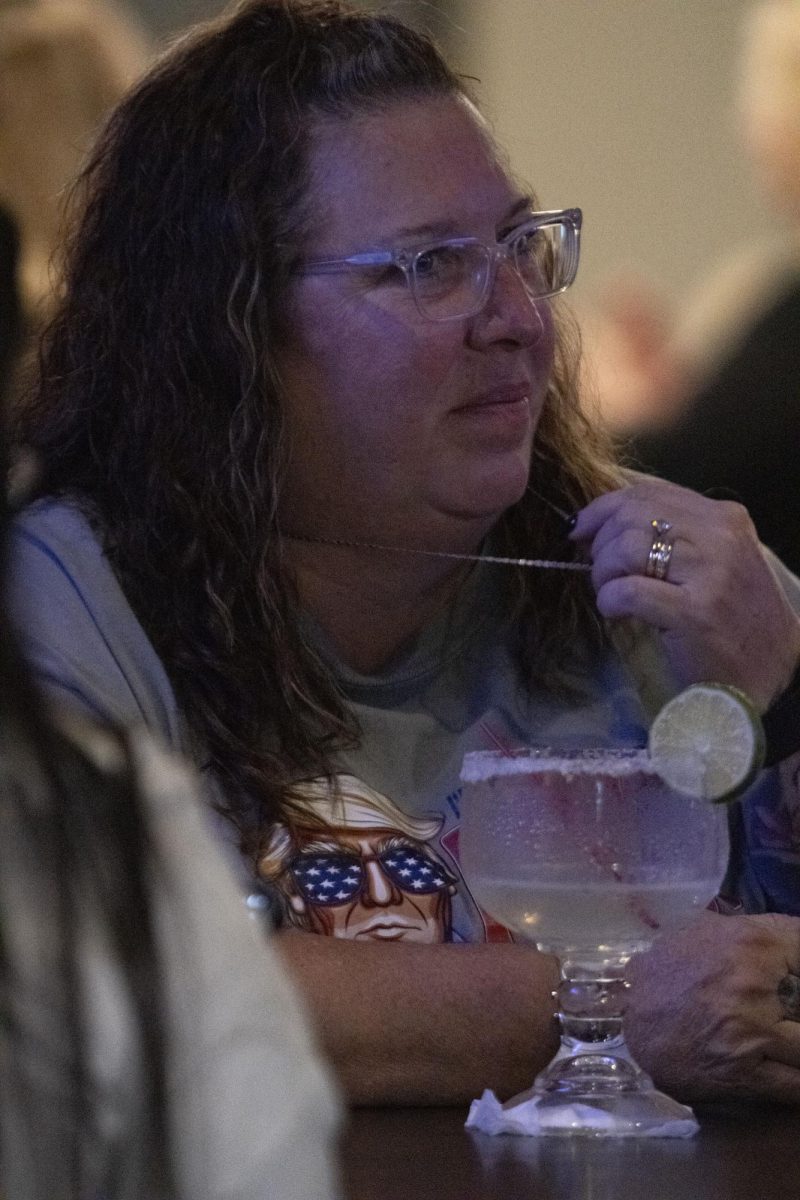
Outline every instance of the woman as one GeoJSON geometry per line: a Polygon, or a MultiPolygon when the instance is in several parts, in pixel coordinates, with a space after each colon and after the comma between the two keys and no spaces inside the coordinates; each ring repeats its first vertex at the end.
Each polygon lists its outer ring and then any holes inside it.
{"type": "MultiPolygon", "coordinates": [[[[141,731],[126,737],[69,715],[47,712],[28,678],[0,603],[0,1193],[9,1200],[74,1200],[97,1197],[208,1200],[269,1195],[315,1200],[337,1194],[331,1145],[335,1116],[328,1083],[309,1047],[309,1035],[276,955],[247,917],[232,880],[206,827],[192,780],[141,731]]],[[[4,545],[7,522],[5,492],[0,488],[0,539],[4,545]]],[[[3,274],[4,290],[15,293],[12,271],[3,274]]]]}
{"type": "MultiPolygon", "coordinates": [[[[275,885],[274,823],[308,809],[304,797],[348,774],[412,818],[429,816],[456,886],[450,923],[437,944],[410,944],[391,920],[362,938],[342,936],[347,920],[308,921],[340,933],[288,932],[280,939],[304,987],[351,1100],[452,1102],[488,1085],[505,1094],[524,1086],[553,1050],[553,962],[481,922],[457,865],[458,771],[465,750],[530,739],[641,742],[653,707],[683,683],[708,676],[744,686],[763,710],[788,685],[800,654],[800,623],[743,513],[654,481],[621,488],[623,477],[577,406],[575,335],[555,296],[575,274],[579,213],[542,213],[512,175],[462,82],[427,40],[390,17],[357,14],[336,1],[255,0],[181,43],[117,110],[84,175],[85,205],[68,256],[63,304],[46,340],[40,375],[19,426],[42,460],[41,495],[17,527],[15,607],[43,680],[77,704],[119,719],[143,718],[201,761],[250,861],[275,885]],[[653,517],[671,523],[676,537],[653,579],[653,517]],[[485,556],[556,560],[557,569],[512,569],[474,561],[485,556]],[[638,617],[617,647],[603,618],[638,617]]],[[[764,986],[771,997],[785,968],[786,946],[776,933],[764,986]]],[[[381,886],[387,909],[408,903],[397,879],[381,886]]],[[[735,861],[731,885],[740,885],[745,861],[735,861]]],[[[364,842],[365,864],[381,855],[364,842]]]]}

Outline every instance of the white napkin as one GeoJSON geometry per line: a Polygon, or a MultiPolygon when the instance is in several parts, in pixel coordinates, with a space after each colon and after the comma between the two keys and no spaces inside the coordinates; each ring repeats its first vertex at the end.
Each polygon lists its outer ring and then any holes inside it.
{"type": "MultiPolygon", "coordinates": [[[[548,1123],[549,1129],[556,1125],[566,1127],[577,1125],[592,1129],[602,1136],[692,1137],[698,1131],[699,1125],[687,1107],[687,1118],[642,1130],[632,1130],[630,1124],[601,1109],[585,1104],[577,1103],[558,1110],[557,1116],[551,1109],[548,1123]]],[[[547,1135],[548,1129],[542,1127],[538,1111],[538,1098],[529,1098],[507,1109],[503,1108],[493,1091],[486,1089],[480,1098],[472,1102],[465,1126],[493,1135],[506,1133],[522,1135],[547,1135]]]]}

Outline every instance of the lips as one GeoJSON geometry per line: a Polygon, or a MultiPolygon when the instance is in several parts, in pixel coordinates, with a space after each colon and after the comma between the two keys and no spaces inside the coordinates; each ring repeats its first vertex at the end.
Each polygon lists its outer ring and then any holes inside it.
{"type": "Polygon", "coordinates": [[[408,920],[396,917],[388,918],[383,917],[368,922],[357,929],[354,935],[356,939],[363,938],[376,938],[382,940],[391,940],[401,937],[410,932],[419,930],[421,924],[416,920],[408,920]]]}
{"type": "Polygon", "coordinates": [[[472,397],[465,403],[458,406],[455,411],[460,412],[471,412],[497,408],[514,407],[530,401],[532,388],[530,383],[526,382],[517,384],[499,385],[472,397]]]}

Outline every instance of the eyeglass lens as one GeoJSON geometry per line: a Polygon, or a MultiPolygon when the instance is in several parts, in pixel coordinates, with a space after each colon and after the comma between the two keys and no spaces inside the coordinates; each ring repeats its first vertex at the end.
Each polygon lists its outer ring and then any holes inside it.
{"type": "Polygon", "coordinates": [[[494,249],[479,243],[447,244],[425,250],[415,257],[411,275],[417,305],[423,314],[434,319],[445,319],[473,313],[480,308],[493,276],[493,261],[497,255],[510,259],[530,295],[535,298],[552,295],[566,287],[572,280],[573,244],[574,232],[566,223],[555,222],[541,227],[521,230],[518,236],[494,249]]]}

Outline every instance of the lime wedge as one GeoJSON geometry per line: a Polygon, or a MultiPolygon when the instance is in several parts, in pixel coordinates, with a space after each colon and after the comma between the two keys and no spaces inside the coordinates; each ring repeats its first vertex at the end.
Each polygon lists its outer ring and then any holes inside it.
{"type": "Polygon", "coordinates": [[[732,800],[750,785],[763,764],[765,751],[765,736],[759,715],[750,699],[736,688],[716,683],[700,683],[687,688],[666,703],[654,719],[649,735],[648,748],[655,769],[668,785],[678,791],[717,802],[732,800]]]}

